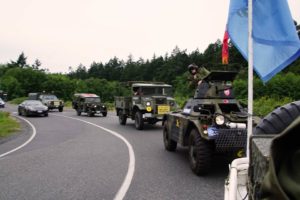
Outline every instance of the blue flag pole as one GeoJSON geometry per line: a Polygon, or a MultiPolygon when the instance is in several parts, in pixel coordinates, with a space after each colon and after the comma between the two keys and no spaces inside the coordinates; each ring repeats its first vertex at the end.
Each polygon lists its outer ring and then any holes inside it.
{"type": "Polygon", "coordinates": [[[248,0],[248,113],[247,132],[247,150],[246,154],[248,158],[249,156],[249,150],[250,142],[250,138],[252,134],[253,128],[253,121],[252,123],[253,115],[252,117],[253,113],[253,43],[252,32],[253,22],[252,24],[253,18],[253,7],[252,0],[248,0]]]}

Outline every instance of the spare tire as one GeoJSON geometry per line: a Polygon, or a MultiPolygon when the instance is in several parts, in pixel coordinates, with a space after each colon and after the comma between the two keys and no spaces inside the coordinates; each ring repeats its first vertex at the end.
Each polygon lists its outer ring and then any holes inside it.
{"type": "Polygon", "coordinates": [[[270,113],[265,117],[264,117],[254,130],[253,134],[278,134],[280,133],[288,126],[299,116],[300,116],[300,101],[296,101],[291,103],[290,103],[283,106],[279,107],[270,113]]]}

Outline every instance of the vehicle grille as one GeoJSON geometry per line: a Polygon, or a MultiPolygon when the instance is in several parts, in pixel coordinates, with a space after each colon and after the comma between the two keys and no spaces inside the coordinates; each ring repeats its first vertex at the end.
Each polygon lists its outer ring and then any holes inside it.
{"type": "Polygon", "coordinates": [[[245,129],[218,129],[218,133],[219,133],[215,140],[216,150],[216,151],[221,153],[224,152],[230,152],[239,150],[243,148],[245,149],[246,148],[247,140],[247,130],[245,129]]]}
{"type": "Polygon", "coordinates": [[[156,98],[155,101],[156,104],[167,104],[167,99],[165,98],[156,98]]]}

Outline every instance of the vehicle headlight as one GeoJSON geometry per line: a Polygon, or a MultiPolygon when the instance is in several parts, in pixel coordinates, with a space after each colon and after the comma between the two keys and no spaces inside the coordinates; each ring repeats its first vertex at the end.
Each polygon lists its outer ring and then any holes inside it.
{"type": "Polygon", "coordinates": [[[222,115],[217,115],[215,119],[216,124],[219,125],[223,125],[225,122],[225,117],[222,115]]]}
{"type": "Polygon", "coordinates": [[[150,106],[152,104],[150,102],[146,102],[146,106],[150,106]]]}
{"type": "Polygon", "coordinates": [[[97,105],[94,105],[94,108],[97,108],[97,105]]]}

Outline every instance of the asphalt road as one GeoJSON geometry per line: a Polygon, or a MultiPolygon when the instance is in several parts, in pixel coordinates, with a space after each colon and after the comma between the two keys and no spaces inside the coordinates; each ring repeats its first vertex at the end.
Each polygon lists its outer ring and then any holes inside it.
{"type": "MultiPolygon", "coordinates": [[[[88,200],[99,199],[123,199],[116,195],[123,192],[126,200],[156,200],[199,199],[204,200],[223,199],[224,191],[224,181],[228,173],[228,163],[224,157],[215,157],[210,173],[204,177],[200,177],[193,174],[189,167],[186,148],[177,148],[176,152],[168,152],[164,149],[162,137],[162,127],[158,124],[154,126],[147,124],[142,132],[135,129],[133,121],[128,120],[126,126],[120,126],[115,113],[108,113],[107,117],[98,116],[94,117],[82,116],[77,116],[74,110],[67,110],[61,113],[57,112],[50,112],[48,117],[25,117],[36,129],[36,135],[26,146],[10,154],[0,158],[0,200],[33,200],[54,199],[58,200],[73,199],[84,199],[88,200]],[[133,158],[129,153],[129,144],[133,149],[133,158]]],[[[17,134],[7,141],[0,143],[0,156],[24,143],[32,136],[33,128],[21,119],[23,132],[17,134]]],[[[16,112],[16,107],[7,105],[6,111],[16,112]]]]}

